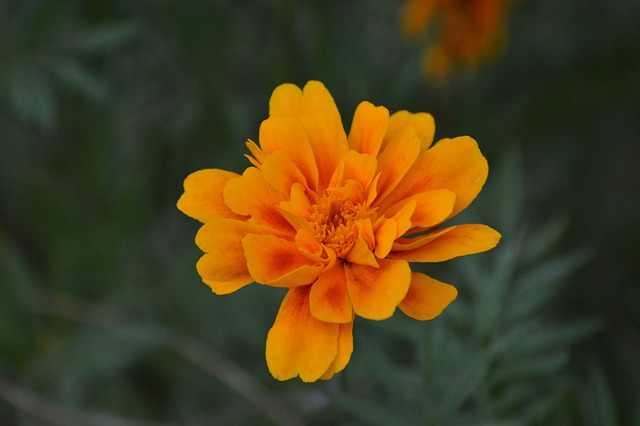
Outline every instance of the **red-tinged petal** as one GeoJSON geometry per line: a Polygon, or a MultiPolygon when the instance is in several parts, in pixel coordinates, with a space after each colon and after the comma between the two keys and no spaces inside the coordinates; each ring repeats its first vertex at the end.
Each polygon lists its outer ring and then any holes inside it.
{"type": "Polygon", "coordinates": [[[419,262],[442,262],[456,257],[483,252],[494,248],[498,243],[501,237],[499,233],[493,229],[485,225],[477,224],[466,224],[447,228],[449,231],[427,243],[412,250],[400,251],[392,251],[389,255],[390,258],[419,262]]]}
{"type": "Polygon", "coordinates": [[[282,235],[293,235],[294,230],[276,208],[285,197],[269,185],[261,171],[253,167],[246,169],[242,176],[230,180],[225,187],[223,193],[224,199],[228,206],[235,212],[242,215],[250,215],[253,223],[273,228],[275,233],[282,235]]]}
{"type": "Polygon", "coordinates": [[[273,377],[279,380],[286,380],[299,376],[304,382],[314,382],[323,376],[335,361],[338,352],[340,328],[339,324],[320,321],[310,313],[309,302],[310,286],[289,289],[282,303],[274,323],[268,334],[266,344],[266,357],[267,365],[273,377]]]}
{"type": "Polygon", "coordinates": [[[325,270],[311,286],[310,296],[310,310],[313,316],[322,321],[336,323],[347,323],[353,321],[353,310],[348,292],[344,268],[342,263],[338,262],[332,268],[325,270]]]}
{"type": "Polygon", "coordinates": [[[408,125],[411,125],[416,131],[417,135],[421,141],[421,150],[425,150],[432,145],[435,132],[435,122],[433,117],[431,114],[422,112],[420,113],[414,113],[404,110],[396,112],[390,116],[388,128],[383,145],[384,146],[404,128],[408,125]]]}
{"type": "Polygon", "coordinates": [[[247,234],[242,241],[248,270],[256,282],[273,286],[284,287],[291,287],[307,285],[316,280],[325,265],[315,265],[312,261],[299,251],[296,243],[269,235],[247,234]]]}
{"type": "Polygon", "coordinates": [[[287,83],[279,86],[272,93],[269,103],[269,115],[272,117],[298,117],[303,114],[302,90],[294,84],[287,83]]]}
{"type": "Polygon", "coordinates": [[[259,138],[261,147],[265,155],[278,151],[283,151],[302,173],[311,187],[315,188],[318,178],[318,170],[315,157],[305,130],[298,120],[294,118],[284,117],[272,117],[263,121],[259,130],[259,138]]]}
{"type": "Polygon", "coordinates": [[[232,293],[245,286],[249,284],[253,283],[253,279],[249,277],[249,279],[242,279],[234,281],[222,282],[215,281],[203,279],[203,282],[208,285],[215,294],[220,295],[224,295],[232,293]]]}
{"type": "Polygon", "coordinates": [[[317,164],[319,176],[319,188],[326,188],[333,173],[341,159],[349,151],[348,146],[347,137],[342,124],[339,114],[326,112],[299,117],[300,121],[306,133],[317,164]]]}
{"type": "Polygon", "coordinates": [[[426,234],[420,235],[414,237],[404,238],[399,238],[395,240],[392,247],[392,251],[407,251],[416,249],[425,245],[436,239],[449,232],[455,228],[455,226],[439,230],[430,232],[426,234]]]}
{"type": "Polygon", "coordinates": [[[455,193],[449,190],[443,189],[424,192],[412,196],[392,206],[384,211],[384,214],[388,216],[394,215],[412,201],[416,201],[416,206],[410,219],[413,226],[421,228],[430,228],[439,224],[447,218],[451,213],[455,204],[455,193]]]}
{"type": "Polygon", "coordinates": [[[441,140],[431,148],[423,152],[391,194],[383,200],[378,199],[378,204],[383,212],[388,207],[402,200],[423,192],[439,189],[449,189],[457,195],[455,205],[449,217],[453,216],[468,206],[480,191],[488,175],[488,163],[481,153],[475,140],[467,136],[457,138],[441,140]]]}
{"type": "Polygon", "coordinates": [[[380,268],[353,264],[346,267],[347,284],[351,301],[356,314],[367,319],[380,320],[392,317],[396,307],[404,298],[409,288],[411,277],[411,271],[408,263],[404,261],[398,261],[387,259],[379,259],[380,268]]]}
{"type": "Polygon", "coordinates": [[[267,182],[275,189],[284,195],[289,196],[292,189],[292,185],[296,183],[300,184],[306,187],[306,179],[297,167],[283,151],[278,151],[266,156],[261,166],[261,170],[267,182]]]}
{"type": "Polygon", "coordinates": [[[299,251],[305,255],[314,262],[325,262],[329,260],[324,254],[324,249],[309,229],[300,229],[297,233],[295,239],[299,251]]]}
{"type": "Polygon", "coordinates": [[[387,130],[389,118],[389,111],[384,107],[380,106],[376,107],[372,103],[364,101],[360,103],[356,109],[348,139],[350,149],[364,154],[368,154],[374,157],[378,155],[382,141],[387,130]]]}
{"type": "Polygon", "coordinates": [[[184,181],[184,192],[177,203],[178,209],[187,215],[199,221],[204,223],[217,218],[226,218],[243,219],[242,216],[235,213],[227,206],[223,197],[223,189],[227,182],[239,176],[235,173],[218,169],[204,169],[190,174],[184,181]]]}
{"type": "Polygon", "coordinates": [[[391,251],[393,243],[396,238],[398,226],[396,221],[392,219],[384,219],[378,228],[375,233],[375,255],[379,258],[384,258],[391,251]]]}
{"type": "Polygon", "coordinates": [[[417,136],[415,130],[412,126],[406,126],[393,137],[381,152],[378,157],[378,170],[380,173],[380,179],[378,183],[378,198],[381,199],[394,190],[394,189],[412,166],[418,157],[420,152],[420,141],[417,136]]]}
{"type": "Polygon", "coordinates": [[[248,271],[242,243],[242,239],[249,233],[263,234],[271,232],[269,228],[258,226],[247,222],[224,218],[214,220],[203,225],[197,233],[195,240],[198,247],[206,253],[197,263],[197,270],[205,282],[210,285],[215,292],[221,294],[233,291],[234,286],[240,287],[254,281],[248,271]],[[211,283],[216,282],[215,286],[211,283]]]}
{"type": "Polygon", "coordinates": [[[418,320],[431,320],[440,314],[457,296],[458,292],[454,286],[441,282],[423,274],[417,273],[412,273],[412,278],[410,287],[406,296],[398,307],[408,316],[418,320]]]}
{"type": "Polygon", "coordinates": [[[363,238],[358,237],[353,245],[351,249],[346,256],[346,260],[354,264],[363,265],[367,265],[371,267],[378,268],[379,266],[378,262],[375,257],[370,248],[363,238]]]}
{"type": "Polygon", "coordinates": [[[353,326],[353,319],[351,322],[339,325],[338,351],[335,359],[329,369],[325,372],[321,378],[321,380],[329,380],[335,374],[343,370],[349,362],[353,349],[353,336],[352,332],[353,326]]]}

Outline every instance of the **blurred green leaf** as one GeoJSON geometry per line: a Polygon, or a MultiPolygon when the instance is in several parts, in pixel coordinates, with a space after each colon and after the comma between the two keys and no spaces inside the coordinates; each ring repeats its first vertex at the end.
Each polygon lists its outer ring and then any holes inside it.
{"type": "Polygon", "coordinates": [[[31,67],[35,65],[30,65],[26,67],[14,70],[7,78],[7,82],[8,90],[12,105],[20,118],[27,123],[33,123],[44,129],[50,129],[56,121],[57,111],[52,88],[50,82],[44,74],[31,67]]]}
{"type": "Polygon", "coordinates": [[[91,100],[97,102],[104,100],[107,93],[107,86],[105,82],[86,68],[76,61],[72,60],[58,63],[54,69],[56,75],[60,81],[91,100]]]}
{"type": "Polygon", "coordinates": [[[505,314],[507,321],[516,321],[529,316],[535,311],[545,306],[556,295],[569,284],[569,276],[583,266],[592,258],[592,250],[580,249],[555,257],[542,263],[537,264],[522,274],[514,284],[514,289],[507,302],[505,314]]]}
{"type": "Polygon", "coordinates": [[[85,29],[73,39],[68,41],[68,47],[75,51],[86,53],[94,53],[115,47],[130,40],[135,34],[137,30],[137,24],[134,22],[119,22],[114,23],[98,25],[85,29]]]}
{"type": "Polygon", "coordinates": [[[615,398],[608,383],[603,370],[598,364],[591,364],[588,372],[589,394],[588,408],[593,411],[592,417],[589,424],[596,425],[606,425],[615,426],[620,424],[617,415],[617,411],[615,402],[615,398]]]}
{"type": "Polygon", "coordinates": [[[594,319],[583,319],[560,325],[553,327],[545,327],[531,332],[519,345],[512,348],[507,352],[511,357],[523,356],[552,350],[569,345],[580,340],[593,335],[602,329],[602,325],[601,321],[594,319]]]}

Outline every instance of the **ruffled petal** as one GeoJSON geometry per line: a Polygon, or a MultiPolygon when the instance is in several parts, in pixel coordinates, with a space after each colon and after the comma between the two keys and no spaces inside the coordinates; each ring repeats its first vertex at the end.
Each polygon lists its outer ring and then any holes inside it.
{"type": "Polygon", "coordinates": [[[251,215],[251,221],[256,224],[271,227],[276,234],[293,236],[294,231],[291,226],[278,210],[277,206],[284,200],[284,196],[269,185],[261,171],[254,167],[247,168],[242,176],[230,180],[225,187],[223,192],[224,200],[231,209],[239,215],[251,215]]]}
{"type": "Polygon", "coordinates": [[[423,192],[439,189],[449,189],[457,195],[455,205],[449,217],[453,216],[468,206],[480,191],[486,180],[488,173],[488,165],[475,140],[467,136],[463,136],[458,138],[441,140],[431,148],[423,152],[394,190],[383,201],[379,196],[377,203],[383,211],[388,207],[402,200],[423,192]]]}
{"type": "Polygon", "coordinates": [[[466,224],[450,227],[440,231],[441,235],[423,245],[411,250],[399,251],[393,250],[387,257],[397,259],[401,259],[412,262],[442,262],[456,257],[483,252],[493,248],[497,245],[501,237],[499,233],[493,229],[485,225],[479,224],[466,224]]]}
{"type": "Polygon", "coordinates": [[[416,206],[411,217],[412,226],[422,228],[430,228],[439,224],[451,215],[455,202],[456,194],[449,190],[443,189],[439,190],[428,191],[417,194],[403,200],[384,211],[385,215],[390,216],[394,215],[409,203],[415,201],[416,206]]]}
{"type": "Polygon", "coordinates": [[[339,324],[338,352],[335,359],[328,370],[322,375],[321,380],[328,380],[335,374],[343,370],[349,362],[353,349],[353,320],[344,324],[339,324]]]}
{"type": "Polygon", "coordinates": [[[248,271],[241,241],[249,233],[268,234],[270,229],[242,221],[222,218],[214,220],[203,225],[198,232],[195,240],[198,247],[206,253],[201,257],[196,266],[198,272],[204,281],[218,294],[226,294],[234,291],[243,286],[253,282],[252,278],[248,271]]]}
{"type": "Polygon", "coordinates": [[[283,151],[297,167],[305,177],[308,184],[315,188],[318,180],[318,170],[313,151],[304,129],[297,119],[286,117],[272,117],[263,121],[259,130],[259,135],[260,145],[265,156],[277,151],[283,151]]]}
{"type": "Polygon", "coordinates": [[[310,259],[299,251],[296,243],[269,235],[248,234],[242,239],[242,244],[247,261],[247,269],[256,282],[278,287],[294,287],[308,285],[317,279],[325,265],[314,264],[310,259]]]}
{"type": "Polygon", "coordinates": [[[372,103],[364,101],[360,103],[356,109],[348,138],[349,146],[352,150],[375,157],[378,155],[382,141],[387,130],[389,118],[389,111],[384,107],[380,106],[376,107],[372,103]]]}
{"type": "Polygon", "coordinates": [[[393,315],[396,307],[404,298],[409,288],[411,277],[411,271],[408,262],[385,259],[379,259],[380,268],[353,264],[346,267],[347,284],[351,301],[356,314],[367,319],[380,320],[388,318],[393,315]]]}
{"type": "Polygon", "coordinates": [[[396,134],[378,156],[378,170],[380,173],[380,178],[377,189],[378,193],[378,198],[382,199],[394,189],[412,166],[418,157],[420,152],[420,141],[416,134],[415,129],[411,126],[406,126],[396,134]]]}
{"type": "Polygon", "coordinates": [[[376,158],[368,154],[362,154],[351,149],[343,158],[333,175],[329,187],[336,187],[351,179],[361,183],[363,189],[368,188],[376,175],[377,163],[376,158]]]}
{"type": "Polygon", "coordinates": [[[392,219],[384,219],[375,232],[375,255],[379,258],[384,258],[391,250],[397,234],[398,226],[396,221],[392,219]]]}
{"type": "Polygon", "coordinates": [[[277,151],[267,156],[266,156],[261,166],[261,170],[265,178],[269,185],[284,195],[289,196],[293,186],[296,182],[306,188],[306,179],[297,167],[283,151],[277,151]]]}
{"type": "Polygon", "coordinates": [[[361,237],[358,237],[355,241],[352,247],[346,256],[346,260],[353,264],[366,265],[377,268],[379,265],[372,251],[373,247],[369,247],[365,240],[361,237]]]}
{"type": "Polygon", "coordinates": [[[272,93],[269,103],[269,113],[270,117],[289,117],[298,118],[304,115],[308,115],[321,113],[340,114],[332,96],[322,82],[312,80],[307,83],[302,90],[294,84],[286,83],[279,86],[272,93]]]}
{"type": "Polygon", "coordinates": [[[353,309],[349,297],[344,267],[339,261],[332,268],[325,270],[311,286],[310,297],[310,310],[313,316],[325,322],[340,323],[345,323],[353,321],[353,309]]]}
{"type": "Polygon", "coordinates": [[[411,285],[407,294],[398,307],[408,316],[418,320],[431,320],[440,314],[457,296],[458,292],[454,286],[441,282],[423,274],[417,273],[412,273],[411,285]]]}
{"type": "Polygon", "coordinates": [[[268,334],[266,344],[266,357],[267,365],[273,377],[279,380],[286,380],[299,376],[304,382],[313,382],[322,377],[332,365],[338,353],[340,329],[339,324],[320,321],[310,313],[309,302],[310,286],[290,289],[282,302],[274,324],[268,334]]]}
{"type": "Polygon", "coordinates": [[[242,216],[235,213],[227,206],[223,197],[223,189],[229,180],[233,179],[239,176],[238,174],[220,169],[204,169],[190,174],[184,181],[184,192],[177,203],[177,208],[185,214],[199,221],[204,223],[217,218],[227,218],[242,219],[242,216]]]}
{"type": "Polygon", "coordinates": [[[413,113],[404,110],[393,113],[390,117],[388,129],[383,142],[384,147],[387,143],[396,136],[398,132],[408,125],[411,125],[415,130],[421,142],[421,150],[424,150],[428,148],[432,145],[435,132],[435,120],[431,114],[422,112],[418,113],[413,113]]]}

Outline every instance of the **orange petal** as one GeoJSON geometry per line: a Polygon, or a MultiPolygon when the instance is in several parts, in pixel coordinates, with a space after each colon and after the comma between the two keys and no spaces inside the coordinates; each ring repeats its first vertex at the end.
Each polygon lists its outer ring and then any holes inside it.
{"type": "Polygon", "coordinates": [[[412,237],[399,238],[394,241],[392,248],[393,252],[400,251],[407,251],[416,249],[425,245],[436,239],[449,232],[455,228],[455,226],[437,230],[432,230],[428,233],[412,237]]]}
{"type": "Polygon", "coordinates": [[[265,155],[278,151],[283,151],[297,167],[305,177],[307,182],[314,188],[318,180],[318,171],[315,158],[308,138],[303,127],[297,119],[286,117],[272,117],[263,121],[259,130],[259,135],[260,145],[265,155]]]}
{"type": "Polygon", "coordinates": [[[233,179],[239,176],[235,173],[218,169],[204,169],[190,174],[184,181],[184,192],[177,203],[177,208],[185,214],[203,223],[218,218],[228,218],[243,219],[243,217],[233,212],[226,204],[223,197],[223,189],[229,180],[233,179]]]}
{"type": "Polygon", "coordinates": [[[273,377],[279,380],[286,380],[298,376],[305,382],[314,382],[324,375],[336,359],[340,330],[339,324],[320,321],[310,313],[309,304],[309,298],[310,286],[290,289],[282,302],[274,324],[268,334],[266,344],[266,359],[267,365],[273,377]]]}
{"type": "Polygon", "coordinates": [[[353,321],[353,309],[349,297],[343,263],[338,262],[331,268],[324,271],[312,285],[309,298],[310,302],[310,308],[312,315],[322,321],[336,323],[345,323],[353,321]]]}
{"type": "Polygon", "coordinates": [[[384,219],[380,226],[378,228],[375,233],[375,255],[379,258],[384,258],[391,251],[393,243],[396,238],[398,226],[396,221],[391,219],[384,219]]]}
{"type": "Polygon", "coordinates": [[[306,179],[297,167],[283,151],[277,151],[265,157],[261,166],[261,170],[267,182],[275,189],[284,195],[289,196],[291,192],[293,184],[298,183],[306,187],[306,179]]]}
{"type": "Polygon", "coordinates": [[[434,13],[440,4],[439,2],[419,0],[407,0],[402,11],[402,18],[403,28],[406,34],[410,36],[416,36],[423,33],[434,13]]]}
{"type": "Polygon", "coordinates": [[[375,320],[380,320],[388,318],[393,315],[396,307],[404,298],[409,288],[411,277],[411,271],[408,262],[386,259],[379,259],[380,268],[353,264],[345,268],[346,272],[349,294],[355,313],[362,317],[375,320]]]}
{"type": "Polygon", "coordinates": [[[398,307],[407,315],[418,320],[431,320],[440,314],[457,296],[458,292],[454,286],[441,282],[423,274],[417,273],[412,273],[411,285],[406,296],[398,307]]]}
{"type": "Polygon", "coordinates": [[[379,199],[383,198],[395,188],[415,162],[420,152],[420,141],[417,136],[415,130],[412,126],[406,126],[393,137],[378,156],[378,170],[380,173],[380,178],[377,189],[379,199]]]}
{"type": "Polygon", "coordinates": [[[339,117],[339,111],[332,96],[322,82],[312,80],[312,81],[307,82],[303,89],[303,97],[302,101],[303,105],[304,115],[323,113],[337,114],[339,117]]]}
{"type": "Polygon", "coordinates": [[[245,156],[255,167],[260,168],[264,160],[264,154],[255,142],[249,139],[245,144],[251,153],[251,155],[245,153],[245,156]]]}
{"type": "Polygon", "coordinates": [[[455,193],[449,190],[443,189],[424,192],[412,196],[398,203],[384,211],[384,214],[388,216],[394,215],[409,203],[415,200],[416,206],[410,219],[413,226],[423,228],[430,228],[439,224],[447,218],[451,213],[455,204],[455,193]]]}
{"type": "Polygon", "coordinates": [[[377,268],[379,265],[375,257],[370,248],[366,242],[362,237],[358,237],[355,241],[351,249],[346,256],[346,260],[354,264],[365,265],[372,267],[377,268]]]}
{"type": "Polygon", "coordinates": [[[402,200],[423,192],[439,189],[449,189],[457,195],[455,205],[449,217],[453,216],[468,206],[480,191],[488,175],[488,163],[481,153],[475,140],[467,136],[457,138],[441,140],[431,148],[422,153],[402,180],[388,197],[382,201],[379,196],[377,201],[382,210],[402,200]]]}
{"type": "Polygon", "coordinates": [[[432,144],[435,133],[435,121],[431,114],[422,112],[418,113],[413,113],[403,110],[395,113],[390,116],[388,129],[383,142],[383,147],[404,128],[408,125],[411,125],[416,131],[416,133],[421,142],[421,150],[425,150],[432,144]]]}
{"type": "Polygon", "coordinates": [[[376,107],[372,103],[364,101],[360,103],[356,109],[348,138],[349,146],[352,150],[375,157],[378,155],[382,141],[386,132],[389,118],[389,111],[384,107],[380,106],[376,107]]]}
{"type": "Polygon", "coordinates": [[[315,265],[304,255],[298,249],[296,243],[269,235],[248,234],[243,238],[242,243],[247,261],[247,269],[256,282],[279,287],[293,287],[307,285],[315,281],[325,265],[315,265]]]}
{"type": "Polygon", "coordinates": [[[218,295],[224,295],[232,293],[245,286],[249,284],[253,283],[253,279],[249,277],[250,281],[246,279],[240,279],[235,281],[221,282],[203,279],[202,281],[209,286],[214,293],[218,295]]]}
{"type": "Polygon", "coordinates": [[[326,188],[333,173],[341,159],[348,151],[347,137],[342,124],[339,114],[335,113],[324,112],[300,117],[300,121],[305,131],[316,161],[319,175],[318,183],[320,188],[326,188]]]}
{"type": "Polygon", "coordinates": [[[493,229],[485,225],[477,224],[466,224],[447,228],[447,232],[436,238],[426,244],[411,250],[401,251],[393,251],[387,256],[396,259],[403,259],[407,261],[426,262],[439,262],[448,260],[456,257],[483,252],[493,248],[497,245],[501,237],[499,233],[493,229]]]}
{"type": "Polygon", "coordinates": [[[353,336],[352,332],[353,326],[353,318],[349,323],[339,324],[338,352],[335,359],[328,370],[322,375],[321,380],[328,380],[335,374],[343,370],[349,362],[353,349],[353,336]]]}
{"type": "Polygon", "coordinates": [[[253,223],[260,225],[268,226],[274,229],[275,233],[283,235],[293,235],[294,231],[292,227],[280,213],[277,209],[278,204],[285,199],[283,195],[271,187],[266,180],[262,172],[254,167],[247,168],[242,176],[236,178],[229,181],[225,187],[223,193],[224,199],[227,204],[234,212],[244,215],[250,215],[253,223]]]}
{"type": "Polygon", "coordinates": [[[302,98],[302,90],[294,84],[287,83],[279,86],[272,93],[269,103],[269,115],[272,117],[299,117],[303,113],[302,98]]]}
{"type": "Polygon", "coordinates": [[[247,269],[245,256],[241,241],[249,233],[269,233],[271,229],[241,221],[223,218],[214,220],[203,225],[196,235],[196,243],[206,254],[200,258],[196,266],[198,271],[204,282],[208,284],[216,294],[226,294],[254,281],[247,269]]]}
{"type": "Polygon", "coordinates": [[[351,179],[360,182],[365,189],[369,187],[376,173],[377,165],[378,164],[376,158],[368,154],[362,154],[352,150],[343,157],[342,162],[335,171],[330,184],[331,187],[336,187],[351,179]]]}

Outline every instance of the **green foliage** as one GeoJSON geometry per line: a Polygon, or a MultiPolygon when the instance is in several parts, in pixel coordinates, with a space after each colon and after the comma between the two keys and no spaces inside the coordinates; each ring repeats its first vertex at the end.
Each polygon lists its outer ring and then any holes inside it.
{"type": "MultiPolygon", "coordinates": [[[[505,233],[499,248],[489,253],[456,261],[455,269],[450,272],[451,282],[460,287],[460,296],[441,316],[430,322],[416,323],[399,315],[374,342],[362,341],[356,348],[354,366],[345,375],[343,392],[351,395],[352,403],[341,405],[351,414],[366,424],[385,406],[388,412],[396,412],[400,402],[412,402],[395,415],[399,424],[459,425],[464,424],[545,424],[586,424],[590,414],[571,409],[572,400],[591,397],[587,389],[595,379],[581,380],[570,373],[578,344],[602,331],[602,322],[594,318],[547,318],[555,299],[568,287],[572,276],[593,257],[589,250],[579,249],[556,255],[554,249],[565,231],[558,220],[527,231],[509,230],[508,224],[523,223],[519,219],[503,215],[505,233]],[[398,335],[407,336],[403,345],[387,345],[383,354],[374,349],[398,335]],[[397,362],[398,352],[410,352],[410,358],[397,362]],[[370,388],[380,389],[374,396],[367,392],[370,388]],[[417,412],[423,412],[420,418],[414,418],[417,412]]],[[[522,182],[515,155],[506,157],[512,164],[501,169],[499,196],[512,199],[512,192],[521,192],[511,182],[522,182]]],[[[598,397],[602,402],[601,415],[610,415],[611,405],[606,393],[598,397]]],[[[372,324],[365,332],[377,334],[380,324],[372,324]]],[[[523,209],[514,205],[509,210],[514,215],[523,209]]],[[[343,393],[337,393],[335,399],[343,399],[343,393]]],[[[501,200],[500,205],[506,205],[508,200],[501,200]]],[[[599,391],[606,392],[598,382],[599,391]]]]}

